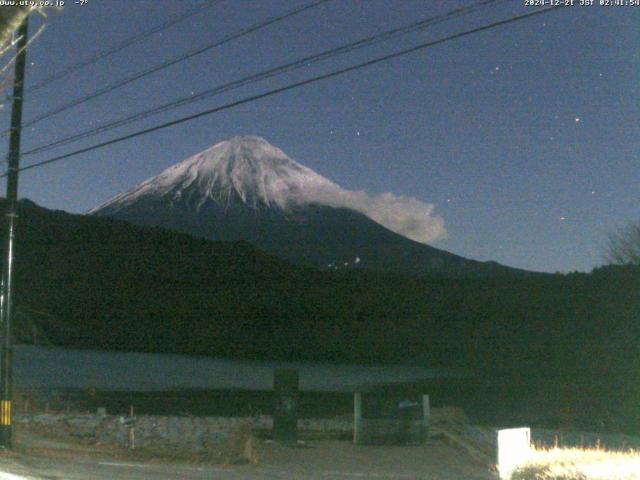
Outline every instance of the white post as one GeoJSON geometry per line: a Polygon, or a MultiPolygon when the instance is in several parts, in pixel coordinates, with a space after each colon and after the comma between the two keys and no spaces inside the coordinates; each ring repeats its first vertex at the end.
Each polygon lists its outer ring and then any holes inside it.
{"type": "Polygon", "coordinates": [[[516,468],[526,462],[530,457],[531,451],[530,428],[515,428],[511,429],[498,430],[497,453],[497,466],[501,479],[508,479],[516,468]]]}

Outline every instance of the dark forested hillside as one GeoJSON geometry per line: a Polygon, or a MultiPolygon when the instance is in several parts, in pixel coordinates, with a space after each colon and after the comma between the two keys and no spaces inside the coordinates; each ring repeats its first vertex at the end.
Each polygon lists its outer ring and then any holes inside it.
{"type": "Polygon", "coordinates": [[[363,271],[323,272],[294,266],[242,243],[210,242],[174,232],[135,226],[124,222],[49,211],[21,201],[16,261],[16,300],[19,336],[24,339],[33,328],[55,344],[78,347],[185,353],[250,358],[319,359],[334,361],[419,364],[470,368],[480,382],[535,392],[544,397],[571,387],[574,398],[599,398],[598,408],[622,408],[622,401],[627,415],[637,414],[640,340],[640,273],[637,269],[607,268],[588,274],[457,279],[437,277],[407,278],[363,271]]]}

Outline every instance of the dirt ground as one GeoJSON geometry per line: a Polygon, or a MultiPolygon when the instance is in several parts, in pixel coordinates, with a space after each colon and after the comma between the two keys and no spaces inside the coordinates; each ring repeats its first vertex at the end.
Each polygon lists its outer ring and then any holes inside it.
{"type": "Polygon", "coordinates": [[[319,441],[311,442],[299,448],[294,448],[271,443],[262,444],[260,448],[261,457],[257,469],[286,471],[292,479],[319,478],[360,478],[405,480],[414,479],[445,480],[487,480],[496,478],[488,467],[476,461],[459,449],[438,440],[432,440],[421,446],[359,446],[347,441],[319,441]]]}

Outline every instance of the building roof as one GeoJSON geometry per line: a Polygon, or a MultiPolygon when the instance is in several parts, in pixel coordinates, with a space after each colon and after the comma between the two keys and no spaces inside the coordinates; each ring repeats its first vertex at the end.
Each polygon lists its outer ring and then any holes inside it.
{"type": "Polygon", "coordinates": [[[280,368],[295,369],[299,371],[300,390],[334,392],[359,390],[366,386],[417,383],[435,379],[460,378],[461,372],[452,370],[432,369],[416,366],[353,365],[312,362],[247,361],[180,355],[83,350],[72,350],[60,348],[32,346],[14,346],[13,379],[17,387],[53,389],[89,389],[124,391],[161,391],[183,389],[219,389],[272,390],[274,370],[280,368]]]}

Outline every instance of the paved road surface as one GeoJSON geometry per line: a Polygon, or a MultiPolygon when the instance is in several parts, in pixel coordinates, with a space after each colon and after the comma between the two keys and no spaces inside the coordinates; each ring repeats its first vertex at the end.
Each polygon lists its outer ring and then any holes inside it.
{"type": "Polygon", "coordinates": [[[0,472],[0,480],[19,480],[28,479],[51,480],[166,480],[173,479],[196,480],[299,480],[375,480],[379,479],[400,480],[426,479],[431,480],[494,480],[488,469],[475,462],[453,447],[436,442],[414,447],[364,447],[352,445],[348,442],[324,441],[311,444],[306,448],[294,448],[273,444],[264,445],[261,449],[261,459],[259,465],[233,466],[218,466],[192,465],[150,462],[145,463],[87,457],[69,458],[22,455],[0,458],[0,470],[17,476],[4,476],[0,472]]]}

